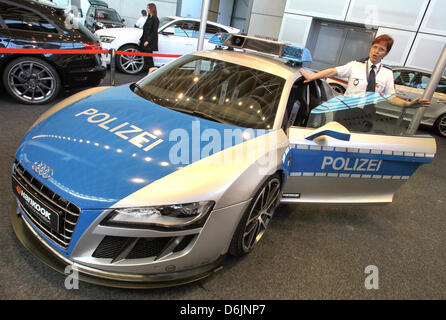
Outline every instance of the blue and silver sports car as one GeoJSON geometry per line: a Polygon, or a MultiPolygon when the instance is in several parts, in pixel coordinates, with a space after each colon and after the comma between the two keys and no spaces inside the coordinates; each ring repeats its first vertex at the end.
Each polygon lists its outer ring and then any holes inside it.
{"type": "Polygon", "coordinates": [[[391,104],[387,98],[373,93],[356,97],[334,96],[326,82],[321,80],[305,83],[299,71],[312,58],[307,50],[244,36],[217,37],[225,42],[215,50],[194,53],[179,58],[133,84],[89,89],[70,97],[51,108],[36,121],[19,145],[12,168],[12,187],[18,208],[11,215],[15,232],[27,248],[47,264],[62,272],[67,265],[76,268],[83,280],[106,285],[128,287],[157,287],[185,283],[205,277],[221,266],[226,254],[239,256],[250,252],[261,239],[279,203],[379,204],[392,202],[394,193],[421,165],[432,161],[436,151],[435,140],[430,136],[406,134],[412,119],[403,108],[391,104]]]}

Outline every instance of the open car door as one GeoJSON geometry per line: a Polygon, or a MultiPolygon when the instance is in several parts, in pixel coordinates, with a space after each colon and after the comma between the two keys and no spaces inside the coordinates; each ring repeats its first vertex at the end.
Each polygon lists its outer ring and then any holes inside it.
{"type": "Polygon", "coordinates": [[[306,123],[306,127],[293,126],[288,130],[290,145],[284,160],[289,176],[284,187],[282,202],[335,203],[355,204],[366,203],[392,203],[393,196],[400,186],[410,178],[420,165],[432,162],[436,151],[435,139],[427,135],[407,135],[406,133],[414,112],[408,113],[406,109],[391,104],[386,98],[374,93],[368,93],[360,97],[337,96],[315,107],[304,121],[297,119],[295,123],[306,123]]]}

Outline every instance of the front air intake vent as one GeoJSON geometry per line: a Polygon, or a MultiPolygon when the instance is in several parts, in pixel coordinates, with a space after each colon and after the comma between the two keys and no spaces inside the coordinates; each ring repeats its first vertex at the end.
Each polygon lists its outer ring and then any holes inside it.
{"type": "Polygon", "coordinates": [[[112,259],[112,263],[118,261],[125,259],[139,259],[152,257],[156,260],[169,254],[182,251],[195,239],[197,234],[177,237],[138,238],[122,237],[105,236],[93,253],[92,256],[95,258],[103,258],[112,259]]]}
{"type": "Polygon", "coordinates": [[[163,250],[172,238],[168,237],[164,237],[162,238],[140,238],[132,250],[127,256],[126,259],[134,259],[152,257],[157,257],[163,250]]]}
{"type": "Polygon", "coordinates": [[[29,172],[16,160],[14,161],[12,178],[13,190],[20,204],[22,210],[34,226],[46,236],[63,249],[67,249],[69,245],[80,215],[81,211],[79,207],[57,194],[37,179],[29,172]],[[42,206],[51,214],[57,216],[57,220],[47,221],[36,211],[42,206]]]}

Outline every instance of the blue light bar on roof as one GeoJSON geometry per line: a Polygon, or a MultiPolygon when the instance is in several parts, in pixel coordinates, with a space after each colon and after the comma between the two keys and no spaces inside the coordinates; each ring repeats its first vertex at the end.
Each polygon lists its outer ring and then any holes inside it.
{"type": "Polygon", "coordinates": [[[297,46],[286,45],[282,47],[281,57],[294,61],[301,63],[308,62],[312,62],[312,59],[311,52],[306,48],[297,47],[297,46]]]}
{"type": "Polygon", "coordinates": [[[228,38],[230,34],[228,33],[218,33],[209,39],[209,43],[215,44],[218,45],[223,45],[224,41],[228,38]]]}
{"type": "Polygon", "coordinates": [[[308,49],[290,45],[285,43],[257,38],[244,35],[224,33],[216,33],[208,42],[214,44],[221,46],[224,46],[262,53],[272,55],[294,61],[299,63],[312,62],[311,52],[308,49]]]}

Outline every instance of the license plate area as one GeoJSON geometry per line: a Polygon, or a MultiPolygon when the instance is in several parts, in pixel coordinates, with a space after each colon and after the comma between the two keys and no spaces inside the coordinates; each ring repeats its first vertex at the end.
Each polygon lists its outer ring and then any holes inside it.
{"type": "Polygon", "coordinates": [[[22,206],[36,219],[43,225],[50,228],[55,232],[59,232],[60,228],[60,219],[59,214],[47,206],[36,198],[32,191],[30,191],[26,188],[18,181],[14,177],[12,180],[12,185],[13,191],[22,206]]]}

